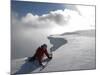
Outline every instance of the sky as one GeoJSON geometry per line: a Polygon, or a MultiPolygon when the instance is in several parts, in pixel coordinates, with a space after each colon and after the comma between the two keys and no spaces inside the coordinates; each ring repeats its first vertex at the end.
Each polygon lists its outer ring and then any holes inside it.
{"type": "Polygon", "coordinates": [[[75,10],[77,11],[77,8],[75,6],[71,5],[62,4],[54,3],[45,3],[41,2],[43,3],[39,2],[31,2],[17,1],[12,1],[11,3],[12,11],[14,11],[21,14],[18,15],[23,16],[29,12],[36,15],[36,14],[40,16],[40,15],[47,14],[51,11],[54,11],[59,9],[60,10],[61,9],[62,10],[66,9],[75,10]]]}
{"type": "MultiPolygon", "coordinates": [[[[72,31],[71,29],[74,28],[73,31],[77,30],[82,29],[87,29],[95,27],[95,8],[94,6],[90,6],[74,5],[67,4],[53,3],[49,3],[37,2],[33,2],[17,1],[12,1],[11,4],[11,8],[12,16],[14,16],[14,19],[16,15],[16,19],[20,19],[22,23],[23,21],[25,26],[27,24],[29,27],[31,24],[31,27],[36,28],[44,28],[53,27],[59,30],[60,28],[65,31],[61,32],[62,33],[66,31],[67,30],[68,31],[72,31]],[[58,26],[63,26],[61,27],[58,26]],[[62,28],[67,28],[65,29],[62,28]],[[77,21],[76,19],[77,17],[77,21]],[[50,25],[47,25],[48,24],[50,25]],[[78,25],[75,25],[76,24],[78,25]]],[[[55,32],[57,32],[56,30],[55,32]]]]}
{"type": "Polygon", "coordinates": [[[12,46],[11,44],[12,52],[12,56],[13,58],[17,58],[22,56],[22,54],[27,55],[28,55],[29,51],[28,53],[29,50],[31,54],[33,51],[31,50],[35,50],[37,47],[46,42],[48,42],[47,36],[48,37],[50,35],[60,34],[66,32],[71,32],[75,31],[84,30],[95,29],[95,8],[94,6],[76,5],[52,3],[35,2],[11,1],[11,40],[12,46]]]}

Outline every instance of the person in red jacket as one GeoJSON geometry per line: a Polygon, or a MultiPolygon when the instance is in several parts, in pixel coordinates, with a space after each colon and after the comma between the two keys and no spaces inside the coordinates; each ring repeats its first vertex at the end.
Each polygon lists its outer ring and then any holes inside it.
{"type": "Polygon", "coordinates": [[[42,58],[44,57],[44,53],[49,59],[52,59],[52,57],[50,57],[48,52],[47,51],[47,46],[48,45],[44,44],[42,46],[37,49],[35,54],[31,59],[33,62],[35,59],[38,60],[39,64],[42,65],[42,58]]]}

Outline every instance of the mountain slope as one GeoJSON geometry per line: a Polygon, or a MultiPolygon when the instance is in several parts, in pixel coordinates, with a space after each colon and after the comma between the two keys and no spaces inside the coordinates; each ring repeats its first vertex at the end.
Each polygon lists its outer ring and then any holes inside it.
{"type": "Polygon", "coordinates": [[[95,37],[88,37],[89,33],[88,33],[87,37],[86,34],[84,37],[84,35],[82,36],[73,34],[69,35],[63,35],[49,36],[49,39],[51,41],[53,40],[52,44],[51,42],[50,42],[52,45],[51,51],[52,49],[52,48],[56,50],[53,50],[53,58],[48,64],[48,66],[41,71],[39,71],[39,67],[41,66],[36,65],[36,61],[35,63],[30,63],[25,61],[26,59],[27,58],[17,59],[12,61],[12,74],[15,73],[27,73],[42,72],[60,71],[64,71],[67,70],[65,71],[74,70],[78,70],[91,69],[95,69],[95,37]],[[58,42],[59,41],[55,41],[59,38],[59,40],[62,40],[58,42]],[[52,39],[50,39],[51,36],[52,39]],[[62,41],[63,39],[63,43],[62,41]]]}

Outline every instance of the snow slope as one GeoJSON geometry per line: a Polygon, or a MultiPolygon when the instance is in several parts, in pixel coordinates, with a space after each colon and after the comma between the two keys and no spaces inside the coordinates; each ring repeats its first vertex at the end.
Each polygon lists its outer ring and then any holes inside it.
{"type": "Polygon", "coordinates": [[[63,71],[78,70],[93,69],[95,69],[96,65],[95,58],[95,38],[94,34],[96,33],[93,33],[93,36],[89,36],[91,31],[85,31],[87,32],[83,31],[86,32],[83,34],[87,33],[85,34],[87,35],[73,34],[71,32],[70,36],[68,32],[68,36],[67,33],[64,35],[57,35],[49,36],[48,39],[52,45],[53,46],[49,49],[52,50],[53,54],[53,59],[48,63],[47,67],[46,67],[41,71],[39,71],[40,67],[41,66],[38,66],[36,61],[33,63],[25,61],[27,58],[27,57],[19,59],[14,60],[10,61],[12,62],[11,65],[12,66],[11,69],[11,74],[17,73],[24,74],[38,72],[46,72],[59,71],[63,71]]]}

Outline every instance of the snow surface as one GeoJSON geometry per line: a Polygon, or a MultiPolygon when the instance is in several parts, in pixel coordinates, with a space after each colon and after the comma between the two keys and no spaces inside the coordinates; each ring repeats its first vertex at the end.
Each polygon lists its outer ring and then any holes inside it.
{"type": "Polygon", "coordinates": [[[91,31],[82,31],[84,32],[79,32],[81,33],[86,32],[83,34],[87,34],[85,35],[80,34],[82,35],[78,34],[80,33],[76,34],[72,34],[72,33],[67,35],[67,33],[64,35],[54,35],[50,36],[47,38],[50,43],[51,43],[52,47],[49,49],[51,50],[53,54],[53,58],[48,64],[42,71],[40,71],[40,67],[37,63],[36,60],[34,63],[30,62],[27,62],[27,57],[13,60],[11,62],[11,74],[15,74],[16,73],[21,74],[25,74],[39,72],[46,72],[63,71],[80,70],[85,70],[94,69],[96,68],[95,49],[95,38],[94,34],[96,33],[93,33],[93,36],[89,36],[91,31]]]}

